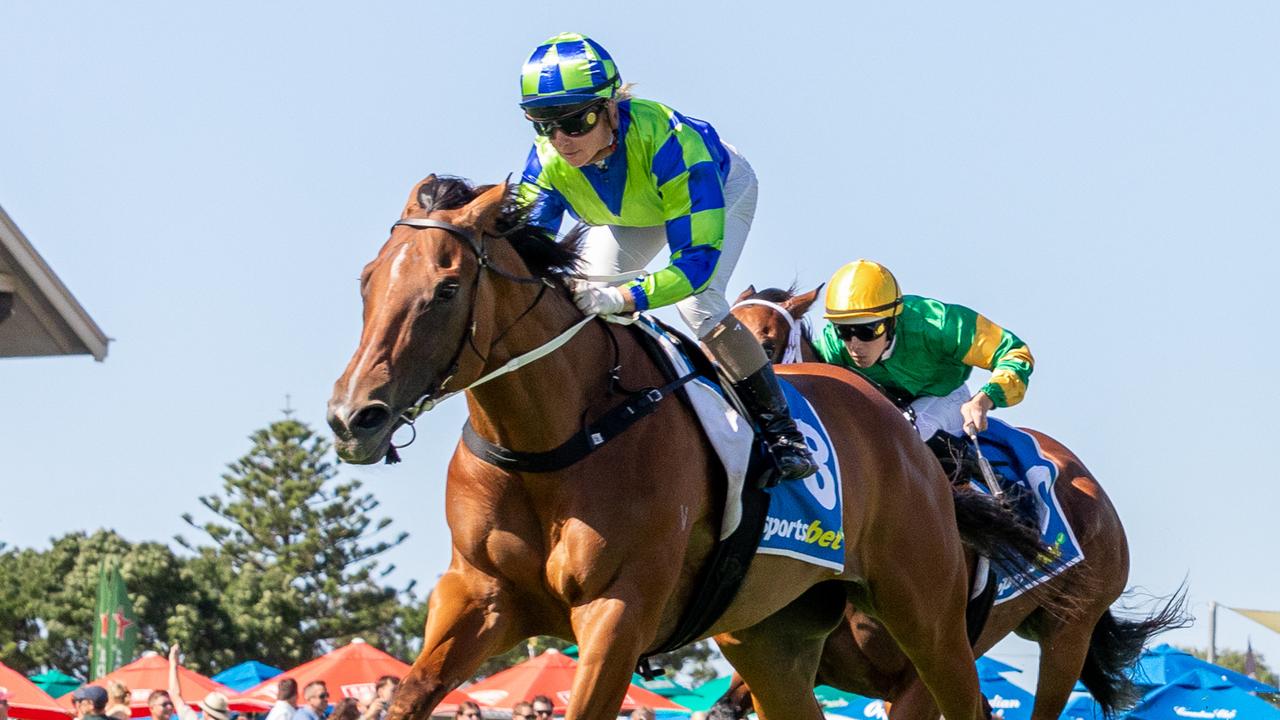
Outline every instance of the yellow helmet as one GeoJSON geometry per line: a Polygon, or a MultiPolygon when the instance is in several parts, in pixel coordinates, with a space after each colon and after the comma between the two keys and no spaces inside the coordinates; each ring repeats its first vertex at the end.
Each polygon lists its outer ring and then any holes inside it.
{"type": "Polygon", "coordinates": [[[824,317],[838,323],[859,323],[895,317],[903,311],[903,297],[896,279],[888,269],[876,262],[860,259],[841,267],[832,277],[828,284],[824,317]]]}

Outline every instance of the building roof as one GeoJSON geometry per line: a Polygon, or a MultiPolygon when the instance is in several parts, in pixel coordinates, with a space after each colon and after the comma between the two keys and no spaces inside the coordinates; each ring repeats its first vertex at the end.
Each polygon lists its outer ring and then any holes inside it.
{"type": "Polygon", "coordinates": [[[0,206],[0,271],[15,287],[15,300],[12,316],[0,320],[0,358],[8,357],[89,354],[101,362],[107,355],[109,339],[45,262],[5,211],[0,206]]]}

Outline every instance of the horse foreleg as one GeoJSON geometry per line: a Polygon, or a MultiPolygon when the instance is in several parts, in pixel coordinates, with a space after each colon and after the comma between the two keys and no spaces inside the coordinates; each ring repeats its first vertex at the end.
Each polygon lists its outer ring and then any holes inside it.
{"type": "Polygon", "coordinates": [[[802,720],[823,718],[823,713],[812,691],[826,638],[840,620],[844,604],[844,590],[839,583],[825,583],[812,588],[785,608],[752,627],[717,636],[716,640],[728,660],[749,684],[752,701],[761,720],[785,718],[802,720]]]}
{"type": "Polygon", "coordinates": [[[639,592],[620,596],[616,594],[598,599],[576,608],[571,612],[571,620],[579,646],[579,659],[569,700],[566,720],[606,718],[616,717],[622,704],[641,653],[653,640],[642,631],[656,624],[656,618],[646,618],[639,592]]]}
{"type": "Polygon", "coordinates": [[[500,595],[494,591],[496,582],[490,578],[450,570],[444,574],[432,592],[422,651],[399,686],[386,720],[425,720],[449,692],[471,677],[483,661],[512,645],[519,638],[510,638],[511,622],[498,604],[500,595]]]}

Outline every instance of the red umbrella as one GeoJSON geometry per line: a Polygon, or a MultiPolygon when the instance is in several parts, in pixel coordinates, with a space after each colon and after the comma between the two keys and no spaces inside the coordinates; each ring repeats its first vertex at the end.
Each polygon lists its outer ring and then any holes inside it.
{"type": "Polygon", "coordinates": [[[273,703],[277,698],[277,689],[279,681],[289,677],[295,680],[300,691],[313,681],[324,681],[335,702],[339,698],[353,697],[363,701],[374,697],[376,681],[383,676],[404,677],[410,669],[409,665],[359,639],[355,639],[349,644],[270,679],[246,691],[243,696],[273,703]]]}
{"type": "MultiPolygon", "coordinates": [[[[279,680],[294,678],[300,691],[313,681],[324,681],[334,699],[352,697],[366,702],[374,696],[376,681],[383,676],[404,677],[410,669],[409,665],[359,639],[354,639],[351,643],[272,678],[246,691],[242,697],[273,703],[276,699],[279,680]]],[[[469,698],[455,691],[446,696],[437,710],[453,710],[457,703],[469,698]]]]}
{"type": "MultiPolygon", "coordinates": [[[[131,690],[131,718],[148,717],[147,698],[153,690],[168,690],[168,659],[155,653],[148,653],[139,659],[95,680],[89,684],[105,687],[107,681],[116,679],[131,690]]],[[[200,710],[200,704],[208,693],[216,691],[228,696],[230,710],[253,713],[263,712],[271,707],[269,703],[241,697],[233,690],[189,669],[179,666],[178,674],[183,693],[182,700],[195,709],[200,710]]],[[[60,704],[71,708],[71,692],[59,699],[60,704]]]]}
{"type": "Polygon", "coordinates": [[[21,720],[68,720],[69,713],[56,701],[28,679],[16,671],[0,663],[0,695],[9,701],[9,717],[21,720]]]}
{"type": "MultiPolygon", "coordinates": [[[[566,712],[577,665],[575,661],[555,650],[548,650],[539,656],[491,676],[460,691],[482,706],[509,708],[517,702],[529,700],[536,695],[545,695],[552,699],[556,712],[566,712]]],[[[653,709],[688,710],[659,695],[633,684],[628,687],[621,710],[628,711],[640,706],[647,706],[653,709]]]]}

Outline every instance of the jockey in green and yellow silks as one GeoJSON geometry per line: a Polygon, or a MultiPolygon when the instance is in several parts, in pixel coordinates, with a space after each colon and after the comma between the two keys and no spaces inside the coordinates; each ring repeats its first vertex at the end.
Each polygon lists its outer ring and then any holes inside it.
{"type": "Polygon", "coordinates": [[[517,195],[531,210],[530,223],[557,233],[566,212],[590,227],[583,237],[584,271],[589,275],[627,276],[621,288],[581,283],[574,290],[574,301],[585,314],[613,315],[675,304],[683,319],[716,358],[766,439],[777,471],[769,481],[804,478],[817,470],[806,444],[795,425],[770,364],[753,336],[731,315],[724,294],[729,277],[743,249],[755,211],[757,184],[751,165],[732,147],[722,142],[712,125],[656,102],[632,98],[623,90],[617,64],[600,44],[578,33],[561,33],[540,44],[524,63],[521,75],[522,107],[536,134],[517,195]],[[647,274],[644,268],[665,246],[670,252],[670,265],[647,274]]]}
{"type": "Polygon", "coordinates": [[[860,259],[841,268],[832,278],[827,288],[825,317],[829,320],[815,340],[816,350],[824,361],[848,367],[883,387],[890,396],[913,412],[918,433],[927,442],[939,431],[955,436],[986,430],[988,410],[1017,404],[1023,399],[1034,362],[1028,347],[1017,336],[967,307],[918,296],[903,295],[894,276],[880,264],[860,259]],[[974,394],[965,384],[975,366],[992,371],[990,379],[974,394]]]}

